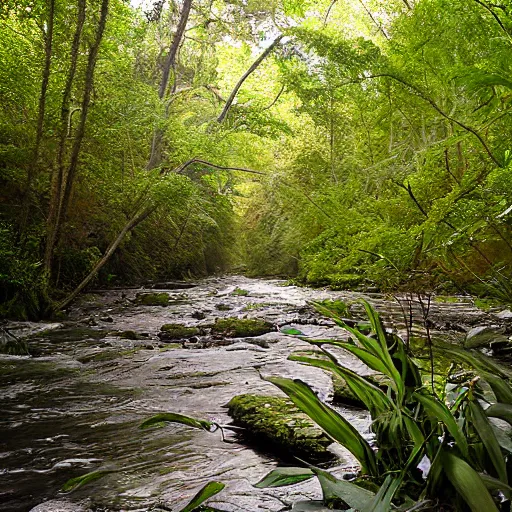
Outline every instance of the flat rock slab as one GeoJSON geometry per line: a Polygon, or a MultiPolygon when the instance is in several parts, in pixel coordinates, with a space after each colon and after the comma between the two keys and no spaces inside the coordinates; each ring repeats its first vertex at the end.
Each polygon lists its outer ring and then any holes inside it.
{"type": "Polygon", "coordinates": [[[272,396],[264,396],[248,394],[234,396],[228,404],[228,413],[233,419],[235,424],[246,429],[250,437],[263,447],[273,446],[279,452],[316,459],[332,458],[332,453],[328,451],[328,447],[333,441],[288,399],[272,396]]]}

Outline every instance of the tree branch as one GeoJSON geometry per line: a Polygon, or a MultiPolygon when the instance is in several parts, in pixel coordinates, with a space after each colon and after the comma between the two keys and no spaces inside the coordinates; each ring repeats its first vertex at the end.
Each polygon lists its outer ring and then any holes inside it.
{"type": "Polygon", "coordinates": [[[257,68],[266,57],[270,54],[280,41],[283,37],[282,33],[273,41],[269,47],[265,49],[249,68],[242,76],[237,83],[231,93],[220,115],[218,116],[217,121],[218,123],[222,123],[225,118],[226,117],[239,90],[245,81],[257,68]]]}

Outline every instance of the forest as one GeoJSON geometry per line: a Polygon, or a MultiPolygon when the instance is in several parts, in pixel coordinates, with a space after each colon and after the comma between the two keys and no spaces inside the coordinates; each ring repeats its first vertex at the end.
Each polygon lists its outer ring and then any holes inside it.
{"type": "Polygon", "coordinates": [[[512,121],[512,1],[503,0],[1,0],[0,7],[0,396],[6,416],[0,423],[5,480],[0,486],[7,512],[178,511],[199,511],[510,512],[512,493],[512,121]],[[330,453],[333,443],[345,452],[330,453]]]}
{"type": "Polygon", "coordinates": [[[311,285],[329,285],[337,289],[442,290],[510,300],[511,222],[510,76],[512,20],[508,2],[497,5],[484,1],[347,1],[313,2],[295,0],[169,3],[161,1],[136,7],[119,0],[66,2],[27,0],[6,0],[1,4],[0,84],[1,312],[6,317],[39,318],[67,305],[79,287],[148,282],[171,277],[193,277],[234,269],[252,275],[286,276],[311,285]]]}

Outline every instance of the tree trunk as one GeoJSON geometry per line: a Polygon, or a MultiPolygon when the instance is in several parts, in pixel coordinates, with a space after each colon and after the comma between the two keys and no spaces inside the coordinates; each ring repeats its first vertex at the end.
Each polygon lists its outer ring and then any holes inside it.
{"type": "Polygon", "coordinates": [[[217,123],[222,123],[225,118],[226,117],[239,90],[245,81],[257,68],[261,63],[272,51],[277,45],[283,37],[283,35],[279,35],[272,43],[268,48],[263,51],[239,80],[228,98],[224,107],[221,113],[217,119],[217,123]]]}
{"type": "Polygon", "coordinates": [[[36,133],[36,139],[32,159],[29,165],[27,173],[27,178],[22,200],[22,208],[20,222],[20,234],[24,233],[28,220],[30,208],[30,198],[33,181],[35,176],[38,164],[41,143],[43,135],[44,121],[46,105],[46,99],[50,75],[53,47],[53,35],[55,12],[55,0],[49,0],[48,10],[47,27],[45,35],[45,59],[42,77],[41,90],[39,99],[38,114],[36,133]]]}
{"type": "Polygon", "coordinates": [[[45,268],[50,274],[53,257],[54,249],[58,241],[63,221],[65,219],[70,200],[72,188],[76,174],[81,147],[85,132],[85,128],[94,80],[94,74],[99,50],[106,24],[108,14],[109,0],[102,0],[100,16],[94,41],[89,51],[88,59],[85,77],[84,92],[81,107],[81,114],[71,153],[70,163],[67,172],[63,173],[62,180],[58,192],[53,190],[51,191],[60,194],[60,200],[57,205],[57,210],[54,221],[48,232],[45,255],[45,268]]]}
{"type": "MultiPolygon", "coordinates": [[[[164,67],[161,81],[159,89],[159,97],[162,101],[166,94],[168,88],[171,70],[173,73],[171,90],[171,94],[174,94],[176,90],[176,60],[178,51],[181,44],[188,20],[192,4],[192,0],[185,0],[183,6],[177,28],[172,40],[168,55],[164,67]]],[[[149,161],[146,167],[149,171],[160,165],[162,158],[162,146],[164,133],[162,129],[158,128],[154,131],[149,161]]]]}
{"type": "Polygon", "coordinates": [[[129,220],[120,232],[116,238],[109,246],[100,260],[96,264],[86,277],[75,289],[72,293],[67,296],[64,300],[57,304],[56,309],[61,310],[71,303],[80,292],[89,284],[99,271],[108,261],[123,240],[126,234],[133,229],[156,210],[156,206],[151,206],[140,212],[135,213],[129,220]]]}
{"type": "Polygon", "coordinates": [[[57,234],[56,227],[56,220],[62,205],[62,188],[65,163],[66,139],[70,130],[71,117],[70,104],[71,94],[77,66],[81,37],[85,21],[86,9],[86,0],[79,0],[78,5],[77,20],[75,32],[71,50],[70,69],[67,77],[61,105],[61,123],[58,154],[58,167],[54,171],[51,178],[49,211],[47,219],[47,243],[44,261],[45,270],[50,273],[51,262],[57,234]]]}

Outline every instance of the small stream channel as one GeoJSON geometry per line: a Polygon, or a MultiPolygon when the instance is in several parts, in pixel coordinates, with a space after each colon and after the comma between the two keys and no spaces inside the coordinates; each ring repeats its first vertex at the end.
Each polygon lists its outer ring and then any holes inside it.
{"type": "MultiPolygon", "coordinates": [[[[150,291],[133,289],[100,292],[83,296],[70,312],[68,320],[62,324],[14,324],[9,327],[19,337],[33,332],[28,341],[33,357],[0,355],[0,510],[8,512],[109,511],[143,511],[158,503],[178,509],[206,482],[217,479],[228,485],[210,504],[227,511],[277,511],[298,498],[321,496],[315,481],[288,488],[261,491],[251,486],[278,464],[274,456],[233,438],[226,444],[220,436],[173,424],[161,429],[139,430],[142,421],[157,412],[171,411],[226,423],[230,421],[224,406],[235,394],[248,393],[280,395],[278,390],[260,376],[275,375],[303,378],[326,400],[332,391],[330,378],[320,370],[286,360],[290,352],[309,345],[277,331],[252,339],[212,340],[200,339],[195,343],[165,344],[156,336],[164,323],[182,323],[192,326],[211,324],[217,318],[235,316],[266,319],[279,327],[293,325],[312,338],[344,337],[343,331],[315,313],[306,303],[315,299],[355,300],[362,294],[285,286],[281,281],[229,276],[204,279],[188,289],[169,289],[170,303],[167,307],[135,305],[136,293],[150,291]],[[97,469],[119,469],[69,495],[58,491],[69,478],[97,469]],[[139,335],[137,341],[112,333],[131,330],[139,335]],[[247,291],[247,296],[236,293],[236,288],[247,291]]],[[[470,326],[494,323],[493,313],[483,313],[467,299],[454,302],[432,303],[429,318],[436,335],[436,330],[453,339],[460,338],[470,326]]],[[[378,295],[365,295],[399,330],[403,325],[403,310],[398,303],[378,295]]],[[[369,423],[365,413],[349,408],[341,410],[361,432],[368,435],[369,423]]],[[[338,468],[354,465],[351,457],[342,455],[338,468]]],[[[352,359],[346,359],[346,364],[364,372],[352,359]]],[[[413,311],[416,324],[420,313],[417,307],[413,311]]]]}

